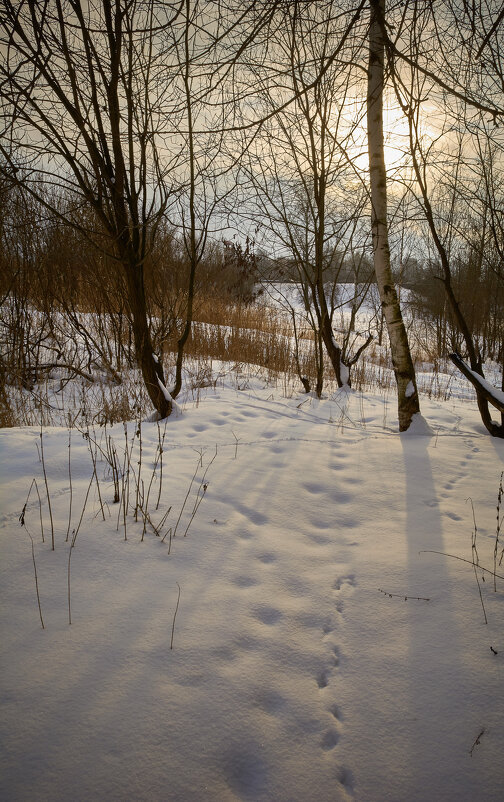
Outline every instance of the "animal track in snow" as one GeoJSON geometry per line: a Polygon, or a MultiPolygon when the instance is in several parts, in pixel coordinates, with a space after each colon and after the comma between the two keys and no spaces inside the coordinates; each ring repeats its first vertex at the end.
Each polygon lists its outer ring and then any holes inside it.
{"type": "Polygon", "coordinates": [[[338,780],[347,792],[349,795],[353,796],[354,786],[354,780],[353,775],[351,771],[345,767],[340,767],[338,771],[338,780]]]}
{"type": "Polygon", "coordinates": [[[257,799],[265,793],[268,785],[268,765],[262,757],[259,745],[251,744],[247,745],[240,745],[240,750],[236,749],[228,754],[225,759],[222,770],[233,793],[240,799],[257,799]]]}
{"type": "Polygon", "coordinates": [[[320,745],[324,751],[329,751],[333,749],[337,744],[339,740],[339,733],[334,729],[329,729],[322,737],[320,745]]]}
{"type": "Polygon", "coordinates": [[[273,626],[275,624],[283,617],[281,611],[273,607],[265,605],[260,606],[255,608],[253,612],[254,617],[262,623],[269,626],[273,626]]]}
{"type": "Polygon", "coordinates": [[[362,479],[358,477],[346,477],[342,480],[347,484],[354,485],[358,485],[363,483],[362,479]]]}
{"type": "Polygon", "coordinates": [[[342,491],[336,491],[331,494],[331,500],[338,504],[348,504],[354,500],[354,495],[350,493],[342,491]]]}
{"type": "Polygon", "coordinates": [[[324,535],[308,535],[308,536],[313,543],[316,543],[318,547],[319,546],[327,546],[331,541],[332,543],[331,538],[327,537],[324,535]]]}
{"type": "Polygon", "coordinates": [[[248,576],[237,576],[231,580],[235,585],[241,588],[248,588],[258,584],[258,580],[252,577],[248,576]]]}
{"type": "Polygon", "coordinates": [[[336,579],[333,585],[333,590],[339,591],[346,586],[351,587],[355,587],[357,583],[354,574],[349,574],[347,575],[341,576],[336,579]]]}
{"type": "Polygon", "coordinates": [[[307,482],[302,484],[302,487],[307,491],[312,494],[319,494],[324,492],[324,489],[320,486],[322,485],[315,483],[311,482],[307,482]]]}
{"type": "Polygon", "coordinates": [[[270,552],[266,552],[258,555],[257,554],[257,559],[266,564],[272,563],[276,561],[277,557],[274,553],[270,552]]]}
{"type": "Polygon", "coordinates": [[[330,672],[327,670],[323,670],[317,675],[316,680],[319,689],[322,689],[328,686],[330,672]]]}
{"type": "MultiPolygon", "coordinates": [[[[464,442],[468,450],[464,457],[459,463],[461,470],[452,474],[452,476],[448,478],[443,486],[444,493],[439,494],[441,498],[445,499],[449,498],[452,491],[460,480],[467,478],[469,470],[469,461],[473,459],[479,452],[479,448],[474,446],[471,439],[465,439],[464,442]]],[[[447,514],[454,520],[462,520],[454,514],[447,514]]]]}
{"type": "Polygon", "coordinates": [[[331,527],[332,523],[326,520],[319,517],[310,516],[309,521],[310,525],[316,529],[327,529],[331,527]]]}
{"type": "Polygon", "coordinates": [[[312,541],[318,545],[326,545],[332,542],[331,539],[323,535],[311,534],[307,536],[312,540],[312,541]]]}

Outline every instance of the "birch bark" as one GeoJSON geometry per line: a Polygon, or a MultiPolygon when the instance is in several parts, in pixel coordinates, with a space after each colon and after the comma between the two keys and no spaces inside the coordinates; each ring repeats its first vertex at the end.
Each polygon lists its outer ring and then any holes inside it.
{"type": "Polygon", "coordinates": [[[368,65],[367,120],[370,181],[372,209],[371,214],[374,268],[389,338],[393,365],[397,385],[399,428],[402,432],[409,428],[413,415],[420,411],[415,372],[401,310],[392,276],[388,235],[386,174],[384,152],[383,113],[383,93],[385,77],[384,63],[385,41],[384,34],[385,0],[370,0],[369,60],[368,65]]]}

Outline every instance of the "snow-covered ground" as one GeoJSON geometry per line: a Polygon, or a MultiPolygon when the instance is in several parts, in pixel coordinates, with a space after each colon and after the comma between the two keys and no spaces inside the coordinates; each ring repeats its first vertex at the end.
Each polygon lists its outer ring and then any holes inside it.
{"type": "MultiPolygon", "coordinates": [[[[114,504],[110,471],[104,458],[96,463],[105,517],[103,522],[87,438],[72,429],[69,472],[68,429],[44,428],[43,449],[55,534],[53,551],[41,458],[40,433],[36,428],[0,429],[2,508],[0,523],[1,638],[2,642],[0,798],[9,802],[169,801],[248,802],[500,802],[504,797],[504,583],[478,571],[487,619],[486,626],[473,567],[445,554],[471,559],[474,504],[480,565],[493,569],[497,493],[504,462],[504,442],[490,438],[481,425],[475,405],[455,399],[445,402],[422,399],[422,408],[433,435],[398,434],[394,395],[339,391],[322,400],[300,394],[289,398],[256,378],[205,389],[166,424],[159,508],[160,465],[153,471],[164,424],[142,422],[142,468],[137,425],[128,424],[128,444],[132,444],[130,505],[135,503],[135,476],[141,471],[144,500],[153,476],[147,512],[162,536],[158,537],[129,511],[125,530],[121,504],[114,504]],[[41,495],[45,543],[42,539],[37,494],[32,488],[22,527],[18,520],[34,477],[41,495]],[[39,615],[29,532],[32,536],[44,630],[39,615]],[[69,550],[84,510],[74,549],[69,550]]],[[[122,424],[109,429],[122,464],[125,438],[122,424]]],[[[105,451],[104,431],[89,432],[105,451]]]]}

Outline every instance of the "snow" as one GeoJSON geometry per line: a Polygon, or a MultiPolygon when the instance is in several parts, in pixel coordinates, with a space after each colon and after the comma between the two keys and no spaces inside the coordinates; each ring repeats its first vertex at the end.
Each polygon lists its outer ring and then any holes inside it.
{"type": "Polygon", "coordinates": [[[172,397],[168,390],[159,377],[157,378],[158,384],[164,397],[169,403],[172,403],[173,401],[172,397]]]}
{"type": "Polygon", "coordinates": [[[342,362],[340,364],[340,377],[343,385],[348,385],[349,378],[350,376],[348,367],[342,362]]]}
{"type": "Polygon", "coordinates": [[[485,388],[491,397],[502,407],[504,407],[504,392],[495,387],[489,382],[480,375],[466,366],[469,373],[473,375],[475,381],[485,388]]]}
{"type": "Polygon", "coordinates": [[[414,435],[420,435],[429,437],[435,435],[433,430],[427,421],[419,412],[413,415],[411,423],[409,427],[406,431],[400,434],[404,437],[408,437],[414,435]]]}
{"type": "Polygon", "coordinates": [[[405,392],[405,396],[408,398],[414,395],[415,393],[415,389],[412,381],[409,381],[405,392]]]}
{"type": "MultiPolygon", "coordinates": [[[[0,798],[14,802],[154,801],[193,802],[349,802],[498,802],[504,795],[504,668],[503,583],[481,582],[488,624],[484,623],[473,566],[435,551],[471,559],[472,498],[478,527],[478,549],[481,565],[493,568],[498,481],[504,466],[504,442],[488,437],[473,403],[421,399],[423,415],[414,421],[415,438],[398,434],[394,405],[381,394],[343,390],[321,399],[301,394],[288,398],[258,379],[249,379],[244,391],[227,382],[205,389],[166,423],[142,422],[142,462],[139,466],[138,424],[128,424],[128,443],[134,442],[131,475],[140,475],[146,495],[163,430],[163,479],[158,510],[159,462],[148,501],[151,520],[158,525],[171,505],[162,534],[179,523],[175,537],[158,537],[129,511],[126,534],[106,461],[97,461],[105,521],[93,481],[71,561],[71,626],[68,622],[69,508],[72,489],[71,529],[77,526],[93,470],[87,440],[72,430],[70,479],[67,428],[43,428],[44,455],[55,530],[56,549],[52,550],[37,427],[0,430],[2,506],[0,522],[0,626],[2,631],[0,798]],[[22,528],[18,520],[34,476],[41,492],[45,539],[42,544],[37,496],[31,492],[22,528]],[[38,615],[29,530],[33,534],[44,630],[38,615]]],[[[109,429],[122,464],[125,439],[122,423],[109,429]]]]}

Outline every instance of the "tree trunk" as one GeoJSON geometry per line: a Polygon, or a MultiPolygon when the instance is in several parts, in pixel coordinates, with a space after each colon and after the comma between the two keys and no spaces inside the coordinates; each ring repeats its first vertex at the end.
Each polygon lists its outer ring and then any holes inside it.
{"type": "Polygon", "coordinates": [[[131,314],[136,357],[150,399],[161,418],[167,418],[172,413],[172,402],[170,397],[164,393],[160,383],[166,387],[161,361],[157,360],[154,351],[149,328],[142,265],[130,263],[125,266],[128,296],[128,302],[131,314]]]}
{"type": "Polygon", "coordinates": [[[399,426],[400,432],[409,429],[413,415],[420,411],[415,373],[407,336],[391,271],[388,235],[387,210],[386,175],[384,152],[383,117],[385,0],[370,0],[371,14],[369,40],[367,111],[368,146],[372,210],[371,215],[374,264],[375,273],[389,338],[393,365],[397,384],[399,426]]]}
{"type": "Polygon", "coordinates": [[[346,383],[343,379],[341,368],[341,349],[336,342],[334,338],[329,311],[326,302],[323,283],[321,287],[317,286],[318,294],[318,300],[320,312],[320,319],[319,323],[321,334],[325,348],[331,362],[335,375],[338,387],[342,387],[346,383]]]}

